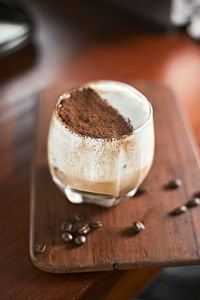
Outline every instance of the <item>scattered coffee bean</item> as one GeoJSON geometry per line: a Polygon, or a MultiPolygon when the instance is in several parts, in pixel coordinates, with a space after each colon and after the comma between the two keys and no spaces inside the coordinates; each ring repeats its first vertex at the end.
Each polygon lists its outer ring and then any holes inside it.
{"type": "Polygon", "coordinates": [[[45,252],[46,248],[46,244],[37,244],[34,249],[36,254],[41,254],[45,252]]]}
{"type": "Polygon", "coordinates": [[[75,221],[79,222],[84,220],[86,218],[84,216],[79,213],[77,213],[77,215],[76,213],[74,217],[75,221]]]}
{"type": "Polygon", "coordinates": [[[96,229],[94,228],[98,228],[102,227],[102,222],[100,221],[91,221],[90,223],[90,227],[96,229]]]}
{"type": "Polygon", "coordinates": [[[60,104],[62,105],[64,101],[64,99],[62,98],[60,98],[60,104]]]}
{"type": "Polygon", "coordinates": [[[191,200],[186,203],[186,206],[189,208],[194,207],[200,205],[200,198],[195,197],[191,199],[191,200]]]}
{"type": "Polygon", "coordinates": [[[86,237],[83,235],[79,235],[75,238],[75,242],[77,245],[81,245],[85,243],[86,241],[86,237]]]}
{"type": "Polygon", "coordinates": [[[71,222],[65,221],[63,221],[60,228],[62,232],[63,231],[69,231],[67,232],[71,231],[73,226],[71,222]]]}
{"type": "Polygon", "coordinates": [[[78,231],[78,233],[82,235],[86,235],[88,232],[89,234],[89,232],[91,229],[89,224],[84,224],[86,225],[81,226],[78,231]]]}
{"type": "Polygon", "coordinates": [[[165,185],[164,186],[165,189],[170,189],[168,190],[172,189],[175,189],[181,186],[182,185],[182,181],[179,179],[175,179],[170,181],[165,185]]]}
{"type": "Polygon", "coordinates": [[[194,193],[193,196],[194,197],[200,198],[200,191],[198,191],[194,193]]]}
{"type": "Polygon", "coordinates": [[[137,193],[136,191],[135,196],[137,196],[141,195],[147,191],[147,189],[145,188],[140,187],[139,189],[138,187],[137,193]]]}
{"type": "Polygon", "coordinates": [[[135,232],[140,232],[146,229],[145,228],[145,227],[143,223],[139,220],[138,220],[133,223],[133,227],[135,232]]]}
{"type": "Polygon", "coordinates": [[[117,262],[113,262],[113,269],[117,271],[118,269],[119,271],[119,263],[117,262]]]}
{"type": "Polygon", "coordinates": [[[187,211],[187,207],[184,205],[179,207],[178,207],[173,210],[172,210],[170,214],[173,215],[178,215],[183,213],[187,211]]]}
{"type": "Polygon", "coordinates": [[[64,241],[67,242],[71,241],[73,238],[72,234],[68,232],[64,232],[64,234],[63,232],[61,236],[64,241]]]}

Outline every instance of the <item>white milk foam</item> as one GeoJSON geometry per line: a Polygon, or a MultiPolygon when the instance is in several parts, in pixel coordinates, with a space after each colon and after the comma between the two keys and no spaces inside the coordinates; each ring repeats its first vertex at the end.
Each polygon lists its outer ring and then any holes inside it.
{"type": "MultiPolygon", "coordinates": [[[[60,181],[60,185],[64,187],[69,186],[75,189],[96,193],[118,196],[122,193],[138,186],[149,171],[153,159],[154,149],[154,136],[153,119],[150,105],[146,98],[135,89],[128,85],[123,83],[110,81],[100,81],[87,84],[79,88],[90,87],[96,91],[103,99],[105,99],[123,115],[125,119],[129,118],[133,127],[133,134],[117,139],[107,140],[81,136],[71,131],[62,124],[54,111],[49,131],[48,146],[48,157],[50,170],[53,178],[56,182],[60,181]]],[[[68,92],[62,98],[69,97],[68,92]]]]}
{"type": "Polygon", "coordinates": [[[96,83],[90,83],[86,86],[90,87],[96,91],[103,99],[107,100],[108,103],[118,110],[121,115],[123,115],[126,120],[129,119],[134,129],[136,129],[143,125],[148,118],[149,114],[149,104],[145,97],[132,87],[126,84],[119,82],[113,82],[111,81],[109,82],[100,81],[96,83]]]}

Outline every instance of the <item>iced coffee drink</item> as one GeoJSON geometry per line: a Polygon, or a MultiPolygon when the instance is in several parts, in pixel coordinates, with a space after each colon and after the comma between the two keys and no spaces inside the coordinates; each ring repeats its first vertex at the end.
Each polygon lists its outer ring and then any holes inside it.
{"type": "Polygon", "coordinates": [[[109,207],[117,203],[127,195],[133,196],[149,171],[152,164],[154,153],[154,137],[153,114],[151,105],[145,97],[141,93],[131,86],[120,82],[108,81],[91,82],[80,87],[67,92],[59,98],[53,113],[49,130],[48,145],[48,161],[51,174],[54,181],[61,189],[72,203],[93,203],[109,207]]]}

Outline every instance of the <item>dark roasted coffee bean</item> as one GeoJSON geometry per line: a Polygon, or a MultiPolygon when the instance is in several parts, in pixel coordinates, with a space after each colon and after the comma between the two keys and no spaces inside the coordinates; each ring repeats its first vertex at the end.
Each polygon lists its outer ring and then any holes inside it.
{"type": "Polygon", "coordinates": [[[94,228],[98,228],[102,227],[102,222],[100,221],[91,221],[90,223],[90,227],[96,229],[94,228]]]}
{"type": "Polygon", "coordinates": [[[194,193],[193,196],[194,197],[200,198],[200,191],[198,191],[194,193]]]}
{"type": "Polygon", "coordinates": [[[189,208],[194,207],[200,205],[200,198],[195,197],[191,199],[191,200],[186,203],[186,206],[189,208]]]}
{"type": "Polygon", "coordinates": [[[85,218],[82,214],[78,213],[77,214],[76,213],[74,217],[75,221],[79,222],[84,220],[85,218]]]}
{"type": "Polygon", "coordinates": [[[63,221],[60,228],[62,232],[63,231],[71,231],[73,226],[71,222],[65,221],[63,221]]]}
{"type": "Polygon", "coordinates": [[[139,189],[138,187],[137,193],[136,191],[135,196],[137,196],[141,195],[147,191],[147,189],[145,188],[140,187],[139,189]]]}
{"type": "Polygon", "coordinates": [[[46,244],[37,244],[34,249],[36,254],[41,254],[45,252],[46,248],[46,244]]]}
{"type": "Polygon", "coordinates": [[[118,269],[119,271],[119,263],[117,262],[113,262],[113,269],[117,271],[118,269]]]}
{"type": "Polygon", "coordinates": [[[82,235],[82,234],[85,235],[88,233],[89,233],[89,232],[91,229],[89,224],[84,224],[86,225],[81,226],[78,231],[78,233],[82,235]]]}
{"type": "Polygon", "coordinates": [[[172,210],[170,214],[173,215],[178,215],[183,213],[187,211],[187,207],[184,205],[179,207],[178,207],[173,210],[172,210]]]}
{"type": "Polygon", "coordinates": [[[170,189],[168,190],[172,189],[175,189],[181,186],[182,185],[182,181],[179,179],[175,179],[170,181],[165,185],[164,186],[165,189],[170,189]]]}
{"type": "Polygon", "coordinates": [[[143,223],[139,220],[138,220],[133,223],[133,227],[135,232],[140,232],[146,229],[145,228],[145,227],[143,223]]]}
{"type": "Polygon", "coordinates": [[[64,241],[67,242],[71,241],[73,238],[72,234],[68,232],[64,232],[64,234],[63,232],[61,236],[64,241]]]}
{"type": "Polygon", "coordinates": [[[83,235],[79,235],[75,238],[75,242],[77,245],[81,245],[85,243],[86,241],[86,237],[83,235]]]}

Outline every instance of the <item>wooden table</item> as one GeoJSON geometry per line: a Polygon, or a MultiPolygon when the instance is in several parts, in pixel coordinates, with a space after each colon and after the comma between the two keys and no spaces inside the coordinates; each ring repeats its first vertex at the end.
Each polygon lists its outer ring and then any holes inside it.
{"type": "Polygon", "coordinates": [[[1,197],[0,208],[0,235],[1,239],[0,264],[1,269],[0,276],[0,294],[3,299],[39,299],[43,297],[47,299],[78,299],[82,295],[89,300],[93,293],[107,299],[119,299],[123,296],[125,300],[133,296],[157,273],[158,269],[141,270],[122,272],[93,273],[66,275],[55,275],[42,272],[36,269],[31,263],[28,252],[29,218],[30,172],[33,150],[33,130],[35,119],[35,104],[37,91],[54,80],[63,80],[67,82],[67,86],[93,79],[105,78],[110,79],[129,78],[156,81],[168,86],[175,92],[187,118],[189,119],[199,146],[200,142],[199,118],[200,108],[200,48],[198,44],[188,38],[182,31],[169,35],[156,35],[152,33],[136,32],[136,24],[132,25],[125,17],[108,9],[106,13],[97,4],[84,4],[80,1],[75,1],[66,7],[56,6],[54,2],[42,1],[32,1],[29,8],[38,23],[35,46],[30,46],[19,53],[0,61],[0,109],[1,113],[0,124],[1,141],[0,146],[1,167],[0,180],[0,193],[1,197]],[[88,9],[92,5],[92,10],[88,9]]]}

